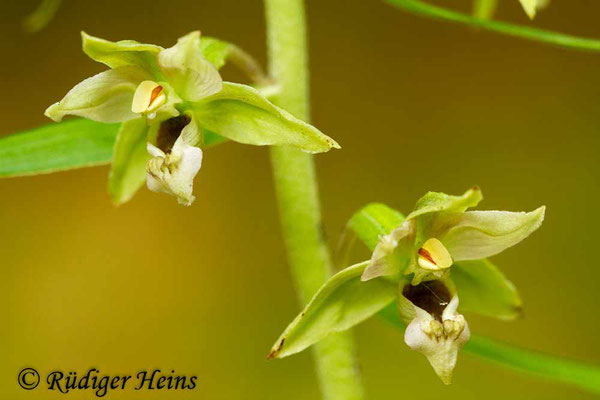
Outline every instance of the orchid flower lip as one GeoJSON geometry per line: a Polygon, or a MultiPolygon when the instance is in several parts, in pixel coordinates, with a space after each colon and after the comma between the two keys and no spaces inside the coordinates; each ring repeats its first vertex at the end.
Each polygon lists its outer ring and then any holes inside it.
{"type": "Polygon", "coordinates": [[[399,302],[399,309],[401,318],[406,321],[405,342],[412,350],[422,353],[428,360],[433,368],[444,384],[450,384],[460,348],[470,339],[470,333],[468,325],[464,317],[457,312],[458,304],[458,296],[450,293],[445,281],[441,280],[432,280],[434,281],[423,282],[415,286],[409,284],[404,287],[399,302]]]}

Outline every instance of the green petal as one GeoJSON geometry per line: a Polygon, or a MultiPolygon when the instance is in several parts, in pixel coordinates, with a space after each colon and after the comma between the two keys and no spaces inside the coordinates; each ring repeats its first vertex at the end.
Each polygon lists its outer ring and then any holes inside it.
{"type": "Polygon", "coordinates": [[[394,229],[387,235],[380,236],[380,240],[374,250],[369,264],[362,275],[361,280],[365,281],[384,276],[398,278],[400,274],[406,267],[411,257],[410,252],[412,248],[412,242],[414,238],[414,225],[411,220],[404,223],[394,229]]]}
{"type": "Polygon", "coordinates": [[[197,101],[220,91],[223,83],[221,78],[215,66],[204,58],[200,45],[200,33],[195,31],[179,39],[176,45],[160,52],[158,56],[160,68],[170,83],[176,90],[179,96],[188,101],[197,101]]]}
{"type": "Polygon", "coordinates": [[[102,63],[112,68],[117,68],[127,66],[137,66],[151,74],[154,80],[158,79],[158,70],[157,57],[159,53],[164,48],[150,44],[144,44],[131,40],[125,40],[113,42],[91,36],[82,31],[82,39],[83,51],[92,59],[102,63]]]}
{"type": "Polygon", "coordinates": [[[326,152],[333,147],[340,148],[337,143],[314,127],[294,117],[290,114],[272,104],[257,91],[249,86],[227,82],[225,82],[220,92],[195,104],[194,112],[202,126],[230,139],[244,144],[293,146],[310,153],[326,152]]]}
{"type": "Polygon", "coordinates": [[[506,320],[514,319],[522,314],[522,301],[515,287],[496,266],[484,259],[483,260],[461,261],[454,264],[451,273],[451,278],[460,296],[460,310],[475,312],[483,315],[506,320]]]}
{"type": "Polygon", "coordinates": [[[408,215],[407,219],[410,219],[427,214],[441,212],[463,212],[468,208],[476,206],[482,199],[482,195],[480,189],[477,187],[473,187],[467,191],[461,196],[453,196],[438,192],[429,192],[417,201],[416,205],[412,213],[408,215]]]}
{"type": "Polygon", "coordinates": [[[401,213],[381,203],[372,203],[365,206],[351,217],[347,225],[372,252],[379,242],[381,236],[391,233],[391,231],[401,225],[405,218],[401,213]]]}
{"type": "Polygon", "coordinates": [[[146,149],[147,138],[149,127],[144,119],[136,119],[122,124],[118,134],[114,147],[112,163],[109,179],[109,194],[112,201],[117,205],[129,201],[137,191],[145,183],[146,177],[146,164],[150,157],[146,149]]]}
{"type": "Polygon", "coordinates": [[[476,260],[492,256],[501,252],[506,249],[515,245],[527,237],[533,232],[539,228],[544,218],[545,207],[541,207],[531,212],[481,211],[467,212],[448,216],[448,221],[440,222],[451,227],[440,239],[452,256],[454,261],[467,260],[476,260]]]}
{"type": "Polygon", "coordinates": [[[46,110],[45,115],[57,122],[62,120],[65,115],[74,115],[100,122],[122,122],[140,117],[131,111],[131,106],[135,90],[140,82],[148,78],[147,74],[142,70],[136,67],[123,67],[105,71],[83,81],[71,89],[60,102],[55,103],[46,110]]]}
{"type": "Polygon", "coordinates": [[[200,50],[203,57],[212,64],[218,70],[224,66],[226,62],[232,46],[230,43],[215,38],[203,36],[200,41],[200,50]]]}
{"type": "Polygon", "coordinates": [[[397,296],[397,285],[382,279],[377,279],[366,282],[361,282],[360,277],[369,262],[365,262],[349,267],[330,278],[319,290],[305,308],[287,328],[272,348],[268,358],[282,358],[300,352],[333,332],[340,332],[346,330],[370,317],[395,300],[397,296]]]}

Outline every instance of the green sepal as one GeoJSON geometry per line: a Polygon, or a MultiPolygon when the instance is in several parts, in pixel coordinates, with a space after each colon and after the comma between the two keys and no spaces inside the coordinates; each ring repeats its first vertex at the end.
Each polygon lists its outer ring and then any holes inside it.
{"type": "Polygon", "coordinates": [[[159,80],[160,76],[157,60],[157,56],[163,49],[162,47],[150,44],[145,44],[132,40],[125,40],[113,42],[92,36],[84,32],[81,32],[82,40],[82,47],[85,54],[95,61],[102,63],[113,69],[126,66],[135,66],[140,68],[151,74],[153,80],[159,80]]]}
{"type": "Polygon", "coordinates": [[[519,0],[525,12],[528,16],[530,19],[534,19],[538,10],[546,6],[549,1],[550,0],[519,0]]]}
{"type": "Polygon", "coordinates": [[[274,345],[267,358],[282,358],[302,351],[332,333],[346,330],[370,317],[395,300],[397,296],[397,285],[382,279],[376,279],[366,282],[361,282],[360,277],[369,262],[365,262],[348,267],[336,274],[325,283],[314,296],[305,308],[286,329],[274,345]]]}
{"type": "Polygon", "coordinates": [[[453,266],[450,276],[460,296],[459,310],[474,312],[487,316],[504,320],[512,320],[522,315],[522,301],[516,288],[495,265],[487,260],[483,260],[464,261],[456,262],[453,266]]]}
{"type": "Polygon", "coordinates": [[[407,219],[412,219],[427,214],[445,212],[463,212],[468,208],[476,206],[482,199],[481,190],[477,187],[473,187],[460,196],[454,196],[439,192],[429,192],[418,200],[413,211],[407,216],[407,219]]]}
{"type": "Polygon", "coordinates": [[[290,114],[272,104],[255,89],[245,85],[225,82],[221,91],[192,105],[192,109],[201,126],[237,142],[254,145],[267,145],[292,146],[310,153],[326,152],[332,148],[339,148],[338,144],[332,139],[322,133],[316,128],[294,117],[290,114]]]}
{"type": "MultiPolygon", "coordinates": [[[[455,261],[466,260],[476,260],[493,256],[519,243],[540,227],[544,219],[545,207],[542,206],[531,212],[485,211],[474,211],[452,214],[447,214],[439,217],[434,225],[450,226],[450,228],[437,235],[450,253],[455,261]]],[[[438,230],[436,228],[432,228],[433,233],[438,230]]]]}
{"type": "Polygon", "coordinates": [[[61,121],[64,116],[69,115],[79,116],[96,121],[109,123],[114,122],[122,122],[141,117],[130,110],[133,99],[134,93],[139,83],[149,78],[148,74],[140,68],[132,66],[126,66],[102,72],[79,83],[68,92],[61,101],[53,104],[45,111],[45,115],[56,122],[61,121]]]}
{"type": "Polygon", "coordinates": [[[122,124],[115,142],[108,186],[109,195],[113,203],[117,205],[124,203],[130,200],[133,196],[144,184],[146,180],[146,164],[150,157],[146,149],[149,127],[144,119],[136,119],[122,124]]]}

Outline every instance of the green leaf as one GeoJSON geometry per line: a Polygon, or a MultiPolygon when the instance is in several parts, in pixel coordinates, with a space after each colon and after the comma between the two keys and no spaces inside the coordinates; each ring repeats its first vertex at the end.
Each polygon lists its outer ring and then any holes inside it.
{"type": "Polygon", "coordinates": [[[149,77],[144,71],[139,68],[129,66],[105,71],[84,80],[71,89],[62,100],[52,105],[46,110],[45,115],[57,122],[67,115],[79,116],[99,122],[122,122],[141,117],[131,111],[131,107],[135,91],[138,85],[149,77]]]}
{"type": "Polygon", "coordinates": [[[383,279],[377,279],[366,282],[361,282],[360,277],[369,262],[365,262],[348,267],[330,278],[319,290],[305,308],[286,329],[273,347],[268,358],[282,358],[300,352],[315,343],[332,333],[346,330],[370,317],[395,300],[397,296],[398,286],[383,279]]]}
{"type": "Polygon", "coordinates": [[[140,68],[152,75],[155,80],[158,79],[159,72],[157,61],[157,56],[163,49],[162,47],[150,44],[145,44],[130,40],[124,40],[116,42],[109,41],[89,35],[85,32],[81,32],[83,49],[84,53],[94,60],[104,64],[112,68],[117,68],[127,66],[135,66],[140,68]]]}
{"type": "Polygon", "coordinates": [[[485,29],[491,31],[508,35],[568,48],[592,51],[596,52],[600,51],[600,40],[573,36],[555,32],[549,31],[497,21],[489,21],[470,16],[462,13],[453,11],[417,0],[383,0],[391,5],[403,10],[422,16],[454,22],[485,29]]]}
{"type": "Polygon", "coordinates": [[[348,223],[348,228],[352,230],[365,245],[372,251],[373,251],[379,242],[380,236],[388,234],[394,229],[401,225],[404,220],[404,216],[399,212],[381,203],[372,203],[365,206],[351,217],[348,223]]]}
{"type": "Polygon", "coordinates": [[[78,168],[107,164],[111,159],[114,144],[120,124],[105,124],[83,119],[75,119],[51,124],[16,134],[0,137],[0,177],[11,177],[49,173],[78,168]]]}
{"type": "Polygon", "coordinates": [[[111,200],[116,204],[121,204],[130,200],[140,187],[142,187],[146,179],[146,164],[150,157],[146,149],[147,138],[149,127],[144,119],[136,119],[122,124],[115,143],[108,187],[111,200]]]}
{"type": "Polygon", "coordinates": [[[476,260],[472,261],[461,261],[454,264],[451,273],[451,278],[455,285],[460,296],[459,310],[474,312],[487,316],[507,320],[513,319],[520,316],[522,312],[522,301],[515,287],[496,266],[486,260],[476,260]]]}
{"type": "Polygon", "coordinates": [[[412,219],[427,214],[442,212],[455,212],[459,213],[463,212],[468,208],[476,206],[482,199],[482,195],[480,189],[477,187],[473,187],[460,196],[447,195],[447,194],[439,192],[429,192],[418,200],[413,211],[408,215],[407,219],[412,219]]]}
{"type": "MultiPolygon", "coordinates": [[[[83,119],[73,119],[58,123],[54,123],[41,127],[6,136],[0,137],[0,178],[44,174],[79,168],[103,165],[110,163],[112,158],[113,149],[120,124],[106,124],[83,119]]],[[[209,131],[204,130],[204,139],[206,148],[225,142],[226,138],[209,131]]]]}
{"type": "Polygon", "coordinates": [[[225,82],[221,91],[194,104],[193,111],[200,125],[232,140],[242,143],[256,145],[267,145],[292,146],[311,153],[327,152],[331,147],[340,148],[337,143],[314,127],[294,117],[290,114],[272,104],[257,91],[249,86],[227,82],[225,82]]]}
{"type": "Polygon", "coordinates": [[[483,211],[475,211],[455,214],[439,217],[437,223],[452,227],[440,235],[440,239],[455,261],[466,260],[477,260],[495,255],[520,242],[540,227],[544,219],[545,207],[541,207],[531,212],[483,211]]]}
{"type": "MultiPolygon", "coordinates": [[[[600,366],[592,365],[550,355],[540,352],[529,350],[500,342],[495,340],[471,333],[470,341],[464,346],[463,351],[476,356],[485,361],[524,373],[528,373],[543,379],[572,385],[596,394],[600,394],[600,366]]],[[[400,319],[395,305],[390,305],[380,312],[380,316],[397,328],[404,330],[405,326],[400,319]]]]}

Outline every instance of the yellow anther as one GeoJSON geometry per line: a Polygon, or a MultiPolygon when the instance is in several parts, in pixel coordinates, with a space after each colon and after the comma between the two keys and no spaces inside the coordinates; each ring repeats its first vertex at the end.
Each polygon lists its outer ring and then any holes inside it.
{"type": "Polygon", "coordinates": [[[436,271],[448,268],[452,265],[453,261],[448,251],[442,243],[437,238],[429,238],[418,251],[418,263],[421,268],[432,271],[436,271]]]}
{"type": "Polygon", "coordinates": [[[144,81],[140,83],[135,92],[132,104],[132,112],[137,113],[151,113],[157,109],[166,102],[166,96],[162,86],[152,81],[144,81]]]}

